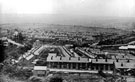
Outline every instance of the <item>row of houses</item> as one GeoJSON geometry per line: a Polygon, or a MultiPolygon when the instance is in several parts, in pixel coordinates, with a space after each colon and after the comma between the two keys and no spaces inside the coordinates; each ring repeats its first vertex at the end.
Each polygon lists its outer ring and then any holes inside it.
{"type": "Polygon", "coordinates": [[[134,70],[135,68],[135,62],[134,60],[126,59],[122,60],[118,59],[95,59],[87,58],[83,58],[77,57],[79,58],[71,57],[62,57],[54,55],[50,55],[52,56],[48,56],[44,65],[44,66],[39,65],[35,65],[34,68],[34,74],[37,75],[41,75],[40,72],[45,73],[42,75],[45,75],[47,71],[52,72],[62,72],[71,73],[69,72],[78,73],[98,73],[99,71],[103,71],[105,73],[118,74],[116,73],[121,74],[130,74],[130,72],[128,73],[122,73],[127,71],[134,70]]]}
{"type": "MultiPolygon", "coordinates": [[[[106,73],[117,74],[117,73],[122,74],[130,74],[130,70],[131,71],[135,69],[135,60],[131,58],[124,55],[120,55],[118,58],[118,56],[114,56],[114,57],[110,59],[106,58],[105,59],[101,58],[102,59],[89,57],[74,56],[70,56],[73,55],[70,51],[70,50],[65,47],[61,46],[47,45],[44,45],[40,46],[36,46],[23,55],[22,56],[28,61],[29,61],[33,62],[35,58],[35,62],[32,64],[36,64],[35,65],[33,69],[35,71],[33,71],[35,75],[46,75],[46,72],[66,72],[71,73],[69,72],[76,73],[97,73],[102,70],[102,71],[106,73]],[[46,51],[47,48],[51,50],[50,51],[54,50],[55,48],[59,49],[56,51],[60,51],[60,55],[54,52],[53,53],[49,52],[45,52],[49,54],[44,59],[43,57],[42,61],[39,61],[39,56],[41,56],[46,55],[42,52],[46,51]],[[32,61],[30,60],[33,59],[32,61]]],[[[87,51],[82,51],[84,50],[80,48],[81,52],[85,54],[83,55],[89,55],[87,51]]]]}

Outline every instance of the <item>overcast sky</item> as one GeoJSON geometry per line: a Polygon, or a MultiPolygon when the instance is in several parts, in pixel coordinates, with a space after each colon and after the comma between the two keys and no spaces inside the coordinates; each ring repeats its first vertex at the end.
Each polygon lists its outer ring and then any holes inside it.
{"type": "Polygon", "coordinates": [[[10,14],[59,14],[72,15],[72,14],[76,15],[80,15],[97,16],[109,16],[114,17],[112,16],[125,17],[135,17],[135,0],[0,0],[0,13],[5,14],[5,13],[10,14]]]}

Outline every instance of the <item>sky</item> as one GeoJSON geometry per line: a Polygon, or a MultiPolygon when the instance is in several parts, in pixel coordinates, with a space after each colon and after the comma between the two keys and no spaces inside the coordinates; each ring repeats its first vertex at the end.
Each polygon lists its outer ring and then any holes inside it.
{"type": "Polygon", "coordinates": [[[0,14],[57,14],[74,15],[79,15],[96,16],[109,16],[114,17],[112,16],[125,17],[135,17],[135,0],[0,0],[0,14]]]}

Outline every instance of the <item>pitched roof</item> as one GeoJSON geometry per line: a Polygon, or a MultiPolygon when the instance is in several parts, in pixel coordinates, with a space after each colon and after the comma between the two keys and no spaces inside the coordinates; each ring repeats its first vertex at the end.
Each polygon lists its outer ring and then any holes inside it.
{"type": "Polygon", "coordinates": [[[113,64],[114,60],[112,59],[92,59],[92,63],[103,64],[113,64]]]}
{"type": "Polygon", "coordinates": [[[53,56],[48,56],[47,59],[48,62],[86,62],[84,63],[89,62],[91,62],[91,59],[87,58],[83,58],[77,57],[79,58],[75,57],[67,57],[53,56]]]}
{"type": "Polygon", "coordinates": [[[126,69],[131,68],[135,68],[135,63],[115,63],[115,68],[128,68],[126,69]]]}
{"type": "Polygon", "coordinates": [[[45,66],[34,66],[34,70],[46,70],[48,68],[45,66]]]}

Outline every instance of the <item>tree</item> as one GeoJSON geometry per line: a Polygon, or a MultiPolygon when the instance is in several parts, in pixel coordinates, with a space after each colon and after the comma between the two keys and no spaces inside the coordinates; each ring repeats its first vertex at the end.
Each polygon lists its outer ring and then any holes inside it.
{"type": "Polygon", "coordinates": [[[49,82],[63,82],[63,79],[59,77],[55,77],[51,78],[49,82]]]}

